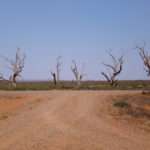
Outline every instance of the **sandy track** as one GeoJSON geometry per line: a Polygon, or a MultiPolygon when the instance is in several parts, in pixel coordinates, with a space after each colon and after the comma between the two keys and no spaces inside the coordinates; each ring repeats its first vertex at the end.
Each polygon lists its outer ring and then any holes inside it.
{"type": "MultiPolygon", "coordinates": [[[[111,98],[114,96],[128,93],[132,95],[132,94],[136,92],[106,91],[49,91],[45,92],[9,92],[9,95],[26,95],[27,100],[26,105],[20,105],[15,114],[4,120],[0,120],[0,150],[67,150],[150,150],[150,134],[134,128],[129,125],[114,121],[110,116],[105,113],[105,107],[111,98]]],[[[0,92],[0,95],[7,95],[7,92],[0,92]]]]}

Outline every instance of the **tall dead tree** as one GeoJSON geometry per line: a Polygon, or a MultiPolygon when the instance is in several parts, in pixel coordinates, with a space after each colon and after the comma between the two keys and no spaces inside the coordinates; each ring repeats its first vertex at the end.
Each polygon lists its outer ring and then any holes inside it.
{"type": "Polygon", "coordinates": [[[78,86],[81,84],[81,80],[83,79],[84,75],[82,72],[80,72],[76,63],[75,60],[72,60],[72,63],[71,70],[75,78],[76,82],[78,86]]]}
{"type": "Polygon", "coordinates": [[[62,64],[61,59],[63,57],[60,56],[56,58],[56,72],[51,72],[51,74],[53,78],[54,85],[57,85],[55,84],[59,83],[60,79],[60,73],[62,64]]]}
{"type": "Polygon", "coordinates": [[[123,62],[124,64],[123,57],[124,56],[122,56],[118,58],[114,57],[110,52],[109,55],[110,56],[112,60],[112,64],[107,64],[103,63],[104,66],[108,69],[108,73],[102,72],[101,73],[105,78],[107,81],[108,82],[109,82],[111,86],[117,86],[118,82],[117,84],[118,80],[115,78],[122,72],[123,66],[123,62]]]}
{"type": "Polygon", "coordinates": [[[138,49],[139,53],[140,56],[143,62],[145,70],[147,74],[147,76],[150,76],[150,55],[145,49],[145,43],[143,47],[141,47],[137,46],[136,48],[138,49]]]}
{"type": "Polygon", "coordinates": [[[60,55],[58,58],[57,56],[56,63],[56,73],[57,71],[56,76],[57,82],[59,82],[60,78],[61,65],[62,65],[61,59],[62,57],[60,55]]]}
{"type": "Polygon", "coordinates": [[[25,60],[26,57],[25,54],[21,54],[21,51],[19,47],[16,52],[15,59],[10,59],[6,57],[3,58],[8,62],[8,67],[11,71],[12,72],[9,79],[12,83],[13,86],[16,87],[17,79],[19,77],[21,77],[21,74],[24,68],[25,60]]]}

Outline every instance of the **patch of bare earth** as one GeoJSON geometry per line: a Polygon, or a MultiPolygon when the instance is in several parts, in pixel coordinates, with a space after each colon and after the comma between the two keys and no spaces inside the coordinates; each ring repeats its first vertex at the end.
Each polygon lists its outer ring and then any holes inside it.
{"type": "Polygon", "coordinates": [[[12,115],[15,115],[16,113],[27,105],[28,105],[29,108],[32,109],[32,105],[35,105],[38,101],[39,103],[41,99],[42,100],[40,95],[38,93],[22,92],[0,92],[0,120],[6,119],[12,115]]]}
{"type": "Polygon", "coordinates": [[[146,132],[150,132],[150,94],[146,94],[144,95],[140,92],[136,94],[128,94],[120,96],[115,96],[112,101],[112,106],[109,105],[110,109],[111,109],[110,114],[114,116],[114,118],[115,118],[121,121],[125,121],[123,122],[131,125],[135,127],[135,126],[142,129],[148,131],[146,132]]]}
{"type": "MultiPolygon", "coordinates": [[[[114,107],[113,103],[121,98],[128,97],[128,102],[133,104],[140,104],[145,111],[149,110],[149,106],[147,105],[148,97],[144,105],[139,97],[139,92],[123,91],[46,91],[39,91],[35,92],[0,92],[0,114],[4,113],[8,113],[8,117],[0,119],[0,150],[71,150],[149,150],[150,146],[150,132],[142,128],[139,128],[140,124],[138,125],[134,123],[136,116],[134,116],[127,114],[126,110],[117,110],[121,108],[114,107]],[[139,98],[136,103],[134,99],[130,99],[130,97],[139,98]],[[124,112],[120,115],[119,111],[124,112]]],[[[141,116],[142,121],[146,121],[149,119],[141,116]]]]}

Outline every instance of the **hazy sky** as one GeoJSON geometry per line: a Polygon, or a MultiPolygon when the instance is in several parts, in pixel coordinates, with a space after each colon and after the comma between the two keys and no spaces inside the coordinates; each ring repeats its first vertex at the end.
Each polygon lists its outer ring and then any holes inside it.
{"type": "MultiPolygon", "coordinates": [[[[24,71],[22,75],[22,79],[50,79],[50,71],[55,69],[55,61],[57,56],[62,56],[63,65],[61,75],[61,79],[74,79],[70,69],[71,62],[74,58],[78,63],[80,67],[84,66],[84,70],[87,75],[85,79],[104,79],[100,74],[104,69],[102,62],[110,62],[109,58],[106,52],[106,50],[112,49],[115,56],[125,54],[125,63],[124,70],[120,78],[123,79],[147,79],[146,75],[143,69],[143,65],[135,49],[134,49],[137,44],[141,45],[144,40],[147,44],[147,49],[150,48],[150,0],[0,0],[0,54],[13,58],[17,47],[19,47],[26,53],[27,57],[24,71]]],[[[2,66],[0,69],[7,75],[9,71],[2,66]]]]}

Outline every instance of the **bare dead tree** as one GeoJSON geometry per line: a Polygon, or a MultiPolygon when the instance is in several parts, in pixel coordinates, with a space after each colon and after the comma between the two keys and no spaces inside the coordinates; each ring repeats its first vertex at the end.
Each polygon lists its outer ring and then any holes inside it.
{"type": "Polygon", "coordinates": [[[52,72],[51,70],[51,74],[53,78],[54,85],[57,85],[55,84],[59,83],[60,79],[60,73],[62,64],[61,59],[63,57],[59,56],[56,58],[56,72],[52,72]]]}
{"type": "Polygon", "coordinates": [[[12,74],[11,74],[9,79],[12,83],[13,86],[16,87],[17,79],[19,77],[21,77],[21,74],[24,68],[25,60],[26,57],[25,54],[21,54],[20,50],[21,52],[20,48],[17,48],[16,55],[15,54],[15,59],[13,60],[14,59],[10,59],[6,57],[3,58],[8,62],[8,65],[9,63],[8,67],[12,72],[12,74]]]}
{"type": "Polygon", "coordinates": [[[59,82],[60,78],[61,64],[62,66],[61,58],[63,57],[60,56],[58,57],[57,57],[56,61],[57,59],[56,66],[56,73],[57,71],[56,76],[57,82],[59,82]]]}
{"type": "Polygon", "coordinates": [[[109,55],[110,56],[112,60],[112,64],[107,64],[103,63],[103,65],[107,68],[108,68],[109,73],[108,71],[108,73],[102,72],[101,73],[110,84],[112,86],[117,86],[118,83],[116,82],[118,82],[116,78],[121,72],[123,68],[123,62],[124,64],[123,57],[124,56],[122,56],[118,58],[114,57],[110,52],[109,55]]]}
{"type": "Polygon", "coordinates": [[[150,77],[150,55],[145,49],[145,44],[146,46],[145,42],[143,47],[141,47],[137,46],[136,48],[138,49],[139,53],[140,56],[143,62],[145,71],[146,71],[148,77],[149,75],[150,77]]]}
{"type": "Polygon", "coordinates": [[[82,80],[85,74],[84,74],[81,72],[79,70],[75,60],[72,60],[72,63],[71,70],[75,78],[76,82],[78,86],[81,84],[81,80],[82,80]]]}

